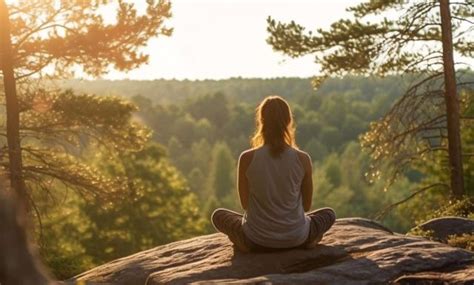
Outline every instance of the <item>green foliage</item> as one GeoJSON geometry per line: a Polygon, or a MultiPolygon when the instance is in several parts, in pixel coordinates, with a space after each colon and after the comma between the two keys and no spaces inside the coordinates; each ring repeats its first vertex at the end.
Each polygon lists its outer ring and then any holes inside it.
{"type": "Polygon", "coordinates": [[[64,279],[111,260],[159,245],[202,234],[208,225],[202,217],[197,198],[189,189],[181,174],[169,161],[162,146],[152,143],[137,152],[126,151],[117,156],[111,156],[106,152],[101,152],[99,148],[92,151],[97,170],[107,177],[115,177],[121,185],[116,194],[103,197],[85,199],[73,193],[65,194],[67,189],[57,183],[51,187],[56,193],[52,196],[42,192],[36,193],[35,198],[38,207],[43,210],[41,215],[42,227],[37,229],[41,256],[57,278],[64,279]],[[51,200],[52,197],[61,200],[51,200]]]}
{"type": "Polygon", "coordinates": [[[466,192],[468,196],[474,196],[474,128],[474,120],[471,118],[474,118],[474,89],[462,89],[460,93],[461,105],[461,113],[463,117],[472,119],[463,120],[461,123],[461,137],[463,148],[463,153],[468,155],[463,156],[464,174],[464,180],[466,192]]]}
{"type": "Polygon", "coordinates": [[[22,98],[22,114],[23,156],[25,177],[33,195],[34,206],[41,218],[38,230],[38,238],[42,257],[58,278],[66,278],[106,261],[154,246],[203,233],[205,224],[201,217],[197,197],[189,191],[185,180],[166,158],[165,150],[157,145],[143,146],[150,136],[150,131],[134,120],[133,115],[137,109],[134,105],[116,97],[93,96],[84,94],[78,95],[69,90],[62,92],[48,92],[41,90],[33,94],[26,93],[22,98]]]}
{"type": "Polygon", "coordinates": [[[44,263],[47,264],[53,275],[58,279],[63,280],[95,266],[99,264],[93,262],[93,257],[86,254],[86,249],[82,243],[83,239],[90,235],[90,222],[79,209],[80,198],[72,193],[65,195],[67,189],[56,184],[55,188],[58,192],[62,192],[64,196],[59,196],[61,200],[49,201],[37,195],[35,197],[37,206],[44,210],[41,218],[42,224],[37,229],[37,240],[39,244],[40,255],[44,263]]]}
{"type": "Polygon", "coordinates": [[[207,187],[208,187],[204,199],[207,199],[212,196],[215,196],[217,201],[221,202],[223,207],[234,209],[237,209],[237,201],[235,183],[235,172],[236,165],[234,157],[233,157],[229,148],[226,143],[217,143],[213,148],[207,187]]]}
{"type": "MultiPolygon", "coordinates": [[[[156,104],[166,105],[182,104],[186,102],[188,110],[194,103],[205,102],[209,102],[214,95],[211,94],[221,93],[229,97],[229,101],[233,103],[245,102],[251,104],[254,110],[256,104],[269,94],[278,94],[285,97],[293,97],[306,98],[313,94],[313,90],[309,81],[304,78],[247,79],[239,78],[233,78],[225,80],[169,80],[161,79],[137,82],[130,80],[78,80],[76,79],[66,80],[55,82],[62,88],[71,88],[77,91],[82,92],[98,94],[108,94],[126,97],[134,97],[135,103],[143,110],[148,109],[151,105],[145,103],[147,99],[156,104]],[[197,99],[192,97],[208,95],[208,100],[197,99]],[[138,100],[144,103],[146,104],[141,104],[138,100]]],[[[161,112],[168,112],[162,108],[161,112]]]]}
{"type": "MultiPolygon", "coordinates": [[[[108,147],[116,150],[125,148],[136,150],[140,149],[148,138],[148,130],[132,121],[133,112],[136,111],[136,106],[129,102],[117,97],[106,96],[108,97],[85,94],[74,94],[70,89],[52,98],[53,102],[52,108],[47,112],[47,116],[53,116],[47,121],[52,121],[61,128],[67,127],[71,129],[78,130],[80,135],[88,134],[91,138],[100,138],[99,143],[107,144],[108,147]]],[[[53,130],[50,126],[49,131],[53,130]]]]}
{"type": "Polygon", "coordinates": [[[463,217],[471,219],[474,219],[474,197],[466,197],[460,200],[452,200],[447,204],[442,206],[438,209],[433,212],[428,214],[422,221],[418,222],[419,225],[431,219],[447,216],[454,216],[463,217]]]}
{"type": "MultiPolygon", "coordinates": [[[[40,191],[50,191],[51,181],[58,181],[80,192],[83,196],[88,197],[112,194],[120,188],[115,178],[107,178],[79,157],[90,146],[107,146],[107,150],[111,154],[126,150],[139,150],[149,137],[149,131],[145,128],[132,120],[133,112],[137,109],[134,105],[116,97],[106,97],[82,94],[78,95],[69,90],[62,92],[49,92],[40,89],[32,93],[25,92],[21,97],[22,110],[21,115],[21,128],[20,133],[23,139],[22,147],[25,176],[26,183],[33,189],[40,191]]],[[[2,163],[7,165],[6,158],[2,163]]]]}
{"type": "Polygon", "coordinates": [[[85,203],[80,207],[92,223],[90,235],[84,242],[88,254],[94,257],[94,261],[99,263],[173,241],[194,236],[202,233],[203,223],[201,219],[196,196],[190,192],[184,179],[166,158],[164,149],[156,144],[146,145],[143,150],[136,152],[124,152],[114,158],[105,159],[101,155],[98,159],[98,166],[106,172],[110,177],[123,177],[123,190],[118,198],[107,201],[105,208],[101,200],[96,200],[85,203]]]}
{"type": "Polygon", "coordinates": [[[328,182],[336,188],[340,186],[342,181],[340,166],[339,162],[333,159],[330,159],[333,157],[329,157],[327,161],[328,161],[328,163],[325,168],[325,175],[328,179],[328,182]]]}
{"type": "Polygon", "coordinates": [[[321,160],[328,155],[328,151],[325,145],[317,139],[313,138],[307,142],[303,148],[311,157],[314,161],[318,161],[321,160]]]}
{"type": "MultiPolygon", "coordinates": [[[[462,211],[463,207],[467,207],[472,196],[474,187],[473,180],[473,173],[474,161],[470,155],[465,155],[463,158],[466,195],[465,199],[458,203],[451,200],[444,189],[431,189],[421,195],[420,199],[414,199],[410,210],[418,224],[429,219],[445,215],[466,216],[466,209],[462,211]],[[452,201],[447,204],[445,206],[446,201],[452,201]]],[[[413,169],[420,173],[424,173],[420,180],[420,185],[426,186],[441,181],[448,183],[449,179],[449,169],[447,165],[447,158],[444,152],[436,152],[425,155],[422,160],[414,164],[413,169]]],[[[473,152],[474,148],[474,134],[472,126],[472,120],[466,120],[462,122],[461,132],[461,136],[463,147],[463,152],[469,154],[473,152]]],[[[463,116],[468,117],[474,115],[473,95],[472,91],[467,89],[462,89],[460,93],[461,101],[461,112],[463,116]]],[[[404,210],[403,205],[400,210],[404,210]]]]}
{"type": "MultiPolygon", "coordinates": [[[[335,209],[338,217],[342,217],[359,216],[373,218],[377,212],[387,205],[394,203],[400,200],[409,193],[411,184],[407,179],[403,179],[397,182],[393,189],[387,192],[383,192],[382,182],[371,183],[363,176],[368,167],[368,156],[361,151],[359,145],[355,142],[351,142],[345,148],[341,154],[333,153],[325,158],[322,162],[315,164],[313,178],[314,183],[313,208],[319,208],[329,205],[335,209]]],[[[398,211],[386,217],[383,221],[388,227],[394,230],[404,232],[413,225],[414,219],[410,216],[409,212],[398,211]]]]}
{"type": "Polygon", "coordinates": [[[190,114],[193,118],[200,119],[207,119],[210,123],[218,128],[222,127],[229,118],[229,112],[227,98],[223,93],[218,92],[211,95],[207,95],[193,98],[188,100],[184,105],[184,110],[190,114]],[[208,106],[212,106],[212,108],[207,108],[208,106]]]}
{"type": "Polygon", "coordinates": [[[205,230],[207,233],[211,233],[215,232],[215,230],[210,220],[211,220],[211,216],[214,210],[218,208],[223,207],[222,206],[216,198],[215,196],[210,196],[204,204],[203,211],[203,217],[208,221],[205,225],[205,230]]]}

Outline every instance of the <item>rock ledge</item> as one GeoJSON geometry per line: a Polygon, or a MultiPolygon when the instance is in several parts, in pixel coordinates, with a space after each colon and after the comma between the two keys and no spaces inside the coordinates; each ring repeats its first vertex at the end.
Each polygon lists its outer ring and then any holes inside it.
{"type": "Polygon", "coordinates": [[[392,282],[396,284],[430,284],[434,281],[440,284],[474,284],[474,253],[417,237],[411,237],[395,233],[372,221],[360,218],[337,219],[335,224],[325,236],[319,246],[310,250],[297,249],[270,253],[241,253],[236,251],[225,235],[218,233],[176,242],[161,246],[107,263],[77,276],[72,279],[100,283],[127,284],[207,284],[211,283],[246,284],[384,284],[392,282]]]}

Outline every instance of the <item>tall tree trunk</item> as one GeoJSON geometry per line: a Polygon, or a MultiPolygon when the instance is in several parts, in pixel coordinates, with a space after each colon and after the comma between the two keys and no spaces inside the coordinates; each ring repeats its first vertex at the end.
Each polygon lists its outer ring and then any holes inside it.
{"type": "Polygon", "coordinates": [[[447,116],[448,140],[449,158],[451,181],[451,187],[452,195],[458,198],[464,195],[464,188],[461,144],[460,129],[460,123],[459,104],[457,96],[457,91],[453,55],[452,31],[451,20],[451,15],[450,11],[449,0],[440,0],[440,8],[442,35],[443,57],[445,92],[445,100],[447,116]]]}
{"type": "Polygon", "coordinates": [[[0,68],[3,74],[4,89],[6,98],[7,128],[7,136],[10,180],[12,188],[16,191],[17,197],[20,201],[20,205],[24,210],[28,209],[28,204],[26,188],[23,178],[22,167],[22,159],[20,143],[19,126],[19,107],[16,89],[16,84],[13,67],[13,59],[10,29],[9,12],[4,0],[0,0],[0,68]]]}

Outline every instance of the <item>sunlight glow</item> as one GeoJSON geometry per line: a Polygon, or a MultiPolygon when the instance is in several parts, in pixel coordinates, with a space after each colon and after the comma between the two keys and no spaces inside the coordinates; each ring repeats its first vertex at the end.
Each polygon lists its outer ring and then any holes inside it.
{"type": "MultiPolygon", "coordinates": [[[[300,0],[171,0],[173,17],[168,21],[167,26],[174,28],[173,36],[151,40],[145,51],[150,53],[150,63],[132,72],[124,73],[113,71],[104,78],[111,79],[155,79],[159,78],[174,79],[220,79],[232,77],[309,77],[315,75],[318,71],[312,55],[294,60],[273,51],[266,41],[268,34],[266,30],[266,20],[268,16],[284,21],[294,20],[303,25],[316,28],[327,27],[333,22],[346,15],[345,8],[361,1],[349,0],[316,1],[300,0]]],[[[145,1],[136,1],[138,6],[143,6],[145,1]]]]}

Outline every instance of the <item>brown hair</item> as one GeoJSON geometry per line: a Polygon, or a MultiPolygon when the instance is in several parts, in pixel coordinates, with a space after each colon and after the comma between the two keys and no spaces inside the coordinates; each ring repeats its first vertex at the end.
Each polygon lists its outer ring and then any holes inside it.
{"type": "Polygon", "coordinates": [[[268,144],[273,155],[278,155],[288,146],[296,147],[295,138],[295,130],[293,118],[289,104],[284,99],[279,96],[268,96],[260,103],[256,110],[256,128],[255,133],[251,140],[251,147],[257,147],[268,144]]]}

